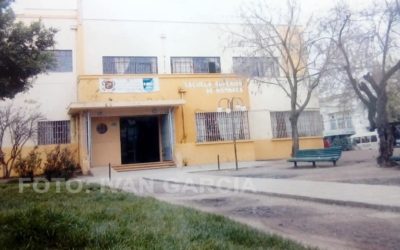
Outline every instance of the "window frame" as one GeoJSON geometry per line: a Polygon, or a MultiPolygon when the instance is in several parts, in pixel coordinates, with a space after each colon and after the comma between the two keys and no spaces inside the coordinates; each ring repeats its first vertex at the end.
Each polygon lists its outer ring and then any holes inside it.
{"type": "Polygon", "coordinates": [[[102,70],[103,74],[119,75],[134,74],[158,74],[158,57],[156,56],[102,56],[102,70]],[[117,59],[129,59],[128,64],[124,72],[125,73],[118,73],[118,71],[116,68],[115,61],[113,61],[117,59]],[[139,67],[137,65],[141,63],[144,64],[143,60],[142,62],[140,61],[144,59],[149,59],[150,65],[150,71],[148,72],[142,72],[136,69],[139,67]],[[135,71],[130,71],[133,66],[134,70],[135,71]],[[107,62],[106,62],[109,58],[111,60],[107,62]]]}
{"type": "Polygon", "coordinates": [[[231,113],[221,112],[195,112],[196,138],[196,143],[208,143],[221,142],[232,141],[233,139],[232,115],[235,122],[235,128],[236,132],[235,137],[236,140],[241,141],[250,140],[250,130],[249,115],[248,111],[232,111],[231,113]]]}
{"type": "Polygon", "coordinates": [[[241,75],[245,75],[251,77],[268,78],[279,77],[280,73],[278,59],[277,57],[255,56],[233,56],[232,59],[232,69],[233,73],[241,75]],[[243,71],[237,69],[241,68],[238,66],[244,65],[249,67],[253,64],[257,65],[257,74],[252,74],[256,71],[251,71],[245,70],[243,71]],[[272,65],[267,65],[267,60],[270,60],[272,63],[272,65]],[[242,62],[238,61],[242,59],[242,62]]]}
{"type": "Polygon", "coordinates": [[[54,64],[48,71],[48,72],[53,73],[72,73],[74,70],[73,54],[73,50],[71,49],[56,49],[52,50],[47,50],[51,53],[53,53],[54,63],[54,64]],[[59,63],[60,61],[58,55],[57,56],[55,52],[69,52],[70,56],[71,57],[64,57],[67,58],[70,60],[70,64],[63,62],[64,66],[64,67],[60,69],[59,67],[59,63]]]}
{"type": "Polygon", "coordinates": [[[71,144],[71,120],[58,120],[52,121],[44,120],[37,123],[37,141],[38,145],[46,145],[67,144],[71,144]],[[50,129],[52,131],[45,131],[50,129]],[[42,125],[40,125],[43,124],[43,128],[42,125]]]}
{"type": "Polygon", "coordinates": [[[170,57],[170,60],[171,74],[220,74],[221,72],[221,58],[216,56],[199,56],[195,57],[187,56],[172,56],[174,57],[170,57]],[[176,72],[174,65],[174,60],[177,59],[190,59],[192,64],[191,67],[192,72],[182,72],[182,69],[178,72],[176,72]],[[208,63],[207,68],[208,66],[208,72],[200,72],[195,69],[198,69],[201,64],[200,61],[206,59],[211,59],[215,60],[216,61],[211,61],[209,60],[208,63]],[[214,63],[215,67],[215,72],[210,72],[210,63],[214,63]],[[195,63],[197,60],[197,64],[195,63]]]}
{"type": "MultiPolygon", "coordinates": [[[[323,136],[323,120],[320,112],[312,110],[305,110],[300,114],[297,125],[299,137],[306,137],[323,136]],[[304,121],[309,121],[310,118],[315,119],[312,121],[307,123],[304,121]]],[[[270,118],[272,134],[272,138],[275,139],[286,138],[290,138],[292,129],[289,118],[291,111],[270,111],[270,118]]]]}

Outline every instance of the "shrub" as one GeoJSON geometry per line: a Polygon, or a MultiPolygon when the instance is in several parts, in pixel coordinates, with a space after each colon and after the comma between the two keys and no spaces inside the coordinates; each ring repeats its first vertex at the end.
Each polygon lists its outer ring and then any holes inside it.
{"type": "Polygon", "coordinates": [[[74,159],[74,153],[67,148],[61,149],[60,145],[56,145],[58,146],[46,154],[46,162],[44,168],[44,172],[45,176],[50,182],[52,178],[63,178],[67,180],[71,178],[78,166],[74,159]]]}
{"type": "Polygon", "coordinates": [[[36,170],[39,169],[42,161],[41,158],[40,153],[37,151],[38,147],[36,146],[31,150],[27,156],[23,158],[20,153],[18,156],[15,163],[14,168],[15,166],[15,170],[19,175],[20,177],[29,178],[33,181],[33,178],[36,170]]]}

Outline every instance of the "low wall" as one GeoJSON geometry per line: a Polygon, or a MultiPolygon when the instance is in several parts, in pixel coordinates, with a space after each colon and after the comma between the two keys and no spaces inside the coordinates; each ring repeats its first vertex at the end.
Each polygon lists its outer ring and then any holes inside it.
{"type": "MultiPolygon", "coordinates": [[[[46,161],[46,153],[47,153],[54,149],[57,145],[42,145],[38,147],[38,151],[41,155],[42,162],[41,165],[40,169],[37,170],[35,174],[39,175],[43,173],[43,168],[46,161]]],[[[76,144],[62,144],[64,145],[60,145],[62,150],[64,148],[69,148],[73,153],[74,151],[74,156],[77,163],[79,162],[78,159],[79,155],[78,154],[78,145],[76,144]]],[[[31,146],[28,146],[30,147],[23,147],[22,152],[22,156],[24,157],[35,147],[31,146]]],[[[3,152],[5,153],[5,157],[7,161],[9,154],[10,156],[11,147],[6,147],[8,148],[3,148],[3,152]]],[[[17,177],[16,171],[12,170],[11,173],[11,177],[17,177]]],[[[3,169],[0,165],[0,178],[3,178],[3,169]]]]}
{"type": "MultiPolygon", "coordinates": [[[[258,160],[284,159],[289,158],[291,154],[292,141],[291,138],[286,138],[282,139],[277,139],[259,140],[254,142],[255,154],[255,159],[258,160]]],[[[324,148],[323,141],[323,137],[304,137],[300,139],[300,149],[319,148],[324,148]]]]}
{"type": "MultiPolygon", "coordinates": [[[[215,143],[207,143],[201,144],[191,143],[177,144],[175,148],[175,158],[177,166],[189,165],[210,164],[214,163],[217,164],[217,155],[221,156],[220,157],[220,162],[234,162],[235,159],[234,154],[234,147],[233,142],[219,142],[215,143]]],[[[241,141],[237,143],[237,151],[238,161],[250,161],[255,160],[254,145],[254,141],[241,141]]]]}

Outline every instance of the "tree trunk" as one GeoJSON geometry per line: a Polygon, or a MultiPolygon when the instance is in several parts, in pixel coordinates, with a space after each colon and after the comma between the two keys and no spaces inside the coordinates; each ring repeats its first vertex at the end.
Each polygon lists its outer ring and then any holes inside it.
{"type": "Polygon", "coordinates": [[[294,157],[299,148],[299,142],[298,125],[297,127],[298,119],[298,115],[296,114],[291,114],[290,118],[291,128],[292,146],[291,156],[294,157]]]}
{"type": "Polygon", "coordinates": [[[379,155],[377,159],[377,163],[381,166],[392,166],[392,161],[391,163],[390,158],[393,153],[393,149],[394,137],[392,128],[388,121],[387,108],[387,100],[388,100],[386,91],[383,89],[377,101],[377,111],[376,122],[377,130],[379,138],[379,155]]]}
{"type": "Polygon", "coordinates": [[[7,170],[5,160],[5,156],[3,155],[5,155],[0,147],[0,167],[2,168],[3,172],[3,178],[7,178],[7,170]]]}

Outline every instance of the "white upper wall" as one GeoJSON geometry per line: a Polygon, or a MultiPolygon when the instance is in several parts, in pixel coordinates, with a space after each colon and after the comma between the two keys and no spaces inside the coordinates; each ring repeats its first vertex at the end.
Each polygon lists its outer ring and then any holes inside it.
{"type": "Polygon", "coordinates": [[[32,87],[27,92],[18,94],[13,102],[21,106],[28,105],[38,107],[38,111],[42,113],[47,120],[68,120],[67,108],[70,103],[76,100],[76,85],[77,81],[76,66],[76,28],[77,24],[76,13],[77,1],[65,0],[17,0],[13,6],[15,12],[18,20],[28,24],[34,21],[40,20],[47,28],[51,27],[58,30],[55,36],[56,43],[53,49],[60,50],[72,50],[72,60],[73,72],[50,72],[39,75],[34,79],[32,87]]]}
{"type": "Polygon", "coordinates": [[[135,22],[113,21],[85,20],[83,21],[85,37],[84,40],[85,74],[102,74],[102,56],[156,56],[158,59],[158,73],[171,73],[170,64],[170,57],[177,56],[201,56],[220,57],[222,70],[222,73],[231,73],[232,62],[232,58],[230,54],[226,49],[226,40],[223,40],[221,34],[222,30],[220,26],[215,24],[164,23],[152,22],[135,22]]]}
{"type": "MultiPolygon", "coordinates": [[[[142,0],[17,0],[14,5],[16,13],[25,21],[34,20],[27,17],[32,14],[41,16],[44,24],[58,29],[56,49],[73,49],[73,65],[74,71],[70,73],[51,73],[39,76],[32,90],[20,98],[31,98],[43,104],[53,97],[55,92],[62,91],[63,95],[57,98],[53,108],[46,107],[46,115],[51,119],[60,119],[68,117],[65,110],[70,102],[76,101],[76,48],[77,44],[76,31],[77,20],[68,16],[81,14],[83,31],[83,56],[84,74],[102,74],[102,56],[156,56],[158,60],[158,73],[170,73],[170,56],[201,56],[220,57],[222,73],[232,73],[232,57],[247,55],[239,51],[232,50],[228,40],[229,34],[227,28],[238,27],[240,8],[244,4],[250,4],[244,0],[223,0],[219,1],[205,0],[201,1],[189,0],[173,0],[169,1],[159,0],[146,1],[142,0]]],[[[252,95],[252,108],[274,110],[289,110],[289,99],[279,87],[267,86],[258,94],[252,95]]],[[[308,108],[318,108],[318,100],[313,97],[308,108]]],[[[305,3],[314,1],[308,0],[305,3]]]]}
{"type": "Polygon", "coordinates": [[[17,14],[23,12],[27,10],[77,10],[78,0],[16,0],[13,4],[13,8],[14,10],[17,14]]]}

